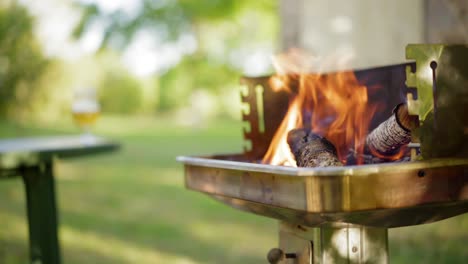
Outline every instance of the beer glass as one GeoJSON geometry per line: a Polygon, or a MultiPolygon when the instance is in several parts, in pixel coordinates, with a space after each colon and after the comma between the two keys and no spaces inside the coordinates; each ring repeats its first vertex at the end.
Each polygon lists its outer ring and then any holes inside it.
{"type": "Polygon", "coordinates": [[[91,128],[95,123],[99,115],[100,111],[100,107],[96,97],[96,90],[92,88],[82,88],[74,92],[74,98],[72,106],[72,110],[73,118],[75,122],[83,131],[82,140],[86,143],[92,141],[93,137],[91,133],[91,128]]]}

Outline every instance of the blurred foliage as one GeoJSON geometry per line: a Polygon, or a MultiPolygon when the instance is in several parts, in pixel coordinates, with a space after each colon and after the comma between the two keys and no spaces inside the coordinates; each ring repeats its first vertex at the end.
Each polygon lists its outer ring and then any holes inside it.
{"type": "MultiPolygon", "coordinates": [[[[191,94],[196,90],[202,90],[216,98],[225,94],[232,94],[229,90],[236,86],[243,69],[244,63],[241,58],[252,52],[259,46],[265,46],[272,47],[276,37],[278,20],[277,1],[217,0],[203,0],[199,1],[181,0],[154,1],[140,0],[140,4],[137,12],[130,12],[119,9],[112,12],[100,9],[99,5],[87,2],[79,4],[84,10],[82,19],[75,29],[74,34],[78,38],[84,36],[88,30],[97,24],[104,27],[104,38],[101,44],[101,50],[108,49],[124,50],[137,34],[143,30],[151,32],[159,42],[177,45],[185,44],[180,42],[183,36],[193,36],[196,40],[196,49],[192,54],[183,56],[181,60],[174,66],[160,73],[157,103],[155,107],[158,112],[174,111],[189,105],[191,94]]],[[[223,108],[233,107],[231,105],[219,105],[223,108]]],[[[223,104],[223,100],[216,100],[216,104],[223,104]]]]}
{"type": "Polygon", "coordinates": [[[161,87],[170,87],[170,89],[161,89],[159,99],[158,109],[163,111],[168,110],[174,107],[182,107],[186,102],[180,100],[180,98],[188,98],[195,87],[210,90],[215,93],[217,88],[220,84],[220,80],[223,80],[224,84],[236,82],[239,76],[239,73],[225,64],[217,62],[205,63],[205,57],[195,55],[184,58],[178,65],[177,67],[169,71],[161,78],[160,83],[161,87]]]}
{"type": "Polygon", "coordinates": [[[132,76],[125,72],[110,72],[104,77],[99,86],[99,99],[101,106],[102,112],[108,113],[129,114],[137,112],[142,107],[142,95],[139,82],[132,76]]]}
{"type": "Polygon", "coordinates": [[[25,8],[14,2],[11,4],[0,4],[0,116],[4,117],[7,116],[11,117],[20,114],[17,112],[24,112],[31,111],[31,107],[39,88],[37,82],[50,62],[43,55],[40,46],[33,33],[33,19],[25,8]]]}
{"type": "Polygon", "coordinates": [[[74,30],[74,37],[81,37],[87,29],[97,20],[107,21],[107,26],[103,46],[108,45],[110,41],[116,47],[121,48],[130,42],[137,31],[142,28],[152,28],[165,33],[163,37],[168,41],[177,39],[183,33],[190,31],[193,25],[203,22],[214,22],[227,19],[231,19],[244,9],[276,11],[276,1],[263,0],[259,1],[237,0],[201,0],[197,1],[185,0],[166,0],[162,1],[142,0],[137,0],[140,7],[137,14],[130,14],[121,10],[117,10],[111,13],[102,12],[97,4],[86,2],[75,2],[84,10],[82,18],[80,22],[74,30]]]}
{"type": "Polygon", "coordinates": [[[34,34],[35,22],[26,9],[15,1],[0,2],[0,117],[7,116],[25,121],[51,121],[66,118],[73,98],[71,90],[83,86],[101,86],[103,110],[114,113],[153,113],[157,111],[177,112],[182,108],[197,113],[195,101],[199,101],[197,96],[193,96],[194,91],[200,91],[218,105],[211,107],[221,114],[232,113],[233,100],[226,100],[237,86],[243,67],[242,55],[248,54],[259,43],[273,43],[276,35],[277,11],[277,1],[238,1],[204,0],[200,1],[176,0],[153,1],[141,0],[134,1],[142,5],[133,12],[121,8],[110,12],[87,0],[71,0],[81,6],[82,18],[75,29],[75,36],[82,37],[93,25],[104,26],[104,39],[99,53],[70,61],[57,59],[51,60],[44,57],[39,43],[34,34]],[[152,76],[142,78],[133,76],[122,69],[120,55],[133,40],[134,36],[143,30],[154,34],[157,43],[168,44],[180,47],[185,45],[182,39],[189,36],[190,41],[196,40],[195,48],[184,55],[168,68],[163,69],[152,76]],[[109,53],[118,54],[111,60],[107,59],[109,53]],[[106,74],[115,71],[117,66],[119,74],[106,74]]]}

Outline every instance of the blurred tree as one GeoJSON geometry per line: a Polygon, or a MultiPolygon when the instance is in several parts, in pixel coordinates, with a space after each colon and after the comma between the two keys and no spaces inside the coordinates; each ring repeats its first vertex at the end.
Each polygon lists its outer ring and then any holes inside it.
{"type": "Polygon", "coordinates": [[[184,45],[183,36],[193,36],[196,40],[196,48],[190,56],[185,56],[174,66],[162,72],[160,78],[158,105],[158,111],[167,111],[186,105],[191,92],[196,89],[203,89],[214,95],[223,93],[223,89],[232,88],[233,84],[237,84],[244,62],[240,60],[241,55],[248,54],[260,42],[275,43],[277,27],[277,2],[265,0],[256,1],[240,0],[202,0],[198,1],[180,0],[153,1],[148,0],[140,0],[134,5],[139,7],[136,12],[129,12],[119,9],[112,12],[101,10],[99,5],[80,1],[80,5],[84,10],[82,19],[74,31],[75,37],[82,37],[88,29],[97,23],[105,28],[101,48],[125,49],[137,34],[143,30],[153,32],[158,41],[175,45],[184,45]]]}
{"type": "Polygon", "coordinates": [[[33,20],[25,8],[13,1],[12,5],[4,3],[0,5],[0,117],[14,116],[18,110],[27,111],[38,87],[36,82],[45,70],[49,62],[43,55],[39,44],[33,34],[33,20]]]}
{"type": "Polygon", "coordinates": [[[197,55],[185,57],[178,65],[178,66],[168,71],[160,80],[160,86],[171,89],[161,89],[159,97],[159,109],[163,111],[168,110],[174,107],[182,107],[186,102],[179,100],[182,98],[188,98],[194,88],[196,88],[208,90],[214,93],[223,85],[231,84],[237,81],[240,73],[225,63],[215,62],[206,63],[206,58],[200,55],[196,54],[197,55]]]}
{"type": "Polygon", "coordinates": [[[106,27],[105,34],[102,46],[110,45],[116,48],[122,48],[130,42],[139,29],[144,28],[152,28],[163,33],[163,38],[168,41],[175,40],[182,34],[192,31],[194,25],[207,22],[215,22],[234,18],[238,13],[247,8],[252,10],[263,11],[271,11],[276,12],[277,5],[276,1],[261,0],[257,1],[239,0],[201,0],[197,1],[185,0],[167,0],[163,1],[141,0],[135,0],[134,6],[139,7],[137,13],[131,12],[126,12],[120,9],[109,13],[101,10],[97,4],[89,1],[79,1],[75,2],[84,10],[82,18],[80,22],[74,30],[75,37],[80,37],[97,20],[105,21],[106,27]]]}
{"type": "Polygon", "coordinates": [[[139,82],[126,72],[109,72],[103,79],[99,86],[99,100],[101,104],[102,112],[107,113],[130,114],[138,111],[142,105],[142,96],[139,82]]]}

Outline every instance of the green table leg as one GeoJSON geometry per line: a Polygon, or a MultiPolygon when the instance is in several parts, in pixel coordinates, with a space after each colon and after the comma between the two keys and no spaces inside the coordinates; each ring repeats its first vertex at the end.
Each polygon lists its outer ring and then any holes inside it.
{"type": "Polygon", "coordinates": [[[27,204],[28,223],[29,227],[30,253],[31,263],[36,264],[42,263],[45,264],[56,264],[60,263],[60,255],[57,230],[57,215],[54,182],[52,166],[52,160],[36,166],[24,168],[22,175],[25,184],[27,204]]]}

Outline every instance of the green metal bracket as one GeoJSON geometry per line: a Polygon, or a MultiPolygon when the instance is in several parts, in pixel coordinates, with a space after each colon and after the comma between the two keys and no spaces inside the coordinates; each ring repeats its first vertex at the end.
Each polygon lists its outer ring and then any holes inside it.
{"type": "Polygon", "coordinates": [[[416,60],[416,72],[411,72],[410,66],[407,66],[406,71],[407,80],[406,81],[406,85],[411,88],[416,88],[418,97],[417,99],[413,99],[413,94],[409,93],[408,96],[408,109],[410,114],[419,116],[421,123],[433,109],[434,105],[433,102],[433,70],[430,65],[434,62],[437,64],[445,46],[441,45],[409,44],[406,48],[406,58],[416,60]]]}
{"type": "Polygon", "coordinates": [[[409,114],[418,115],[421,125],[417,133],[421,142],[421,150],[423,158],[456,157],[468,157],[468,117],[467,113],[468,107],[468,44],[458,45],[424,44],[411,44],[406,47],[406,58],[416,60],[416,70],[412,72],[410,66],[406,70],[406,85],[410,88],[416,88],[416,99],[411,92],[407,95],[409,114]]]}

